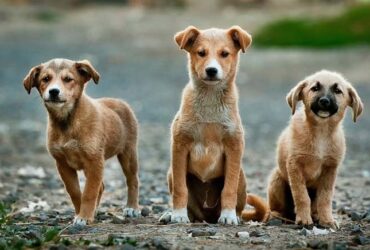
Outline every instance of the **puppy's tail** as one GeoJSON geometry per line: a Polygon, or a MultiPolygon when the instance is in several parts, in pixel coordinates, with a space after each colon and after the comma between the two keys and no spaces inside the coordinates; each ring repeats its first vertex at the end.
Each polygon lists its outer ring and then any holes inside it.
{"type": "Polygon", "coordinates": [[[267,221],[269,214],[269,209],[267,203],[260,197],[256,195],[252,194],[247,194],[247,204],[248,204],[254,207],[254,209],[252,210],[244,210],[241,215],[242,219],[245,221],[252,221],[250,220],[263,222],[267,221]]]}

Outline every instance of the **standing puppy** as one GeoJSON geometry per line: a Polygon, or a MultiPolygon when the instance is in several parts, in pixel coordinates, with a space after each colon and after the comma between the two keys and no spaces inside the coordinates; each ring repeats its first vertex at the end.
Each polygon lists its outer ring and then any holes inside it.
{"type": "Polygon", "coordinates": [[[278,166],[273,172],[270,179],[268,190],[268,198],[272,216],[280,216],[292,219],[298,224],[311,225],[315,219],[322,226],[336,227],[335,221],[332,216],[332,200],[337,170],[345,155],[345,139],[342,127],[342,123],[347,105],[353,108],[353,122],[362,114],[363,105],[356,91],[349,82],[344,79],[340,74],[323,70],[308,77],[291,90],[287,96],[287,101],[292,110],[293,115],[289,126],[284,130],[279,139],[277,152],[278,166]],[[303,101],[303,108],[296,111],[298,101],[303,101]]]}
{"type": "Polygon", "coordinates": [[[32,68],[24,80],[24,86],[29,94],[34,86],[38,90],[48,112],[48,149],[51,155],[55,158],[58,171],[67,191],[72,199],[76,214],[74,223],[84,225],[93,221],[96,208],[99,204],[104,189],[103,178],[104,161],[116,155],[127,179],[128,193],[127,206],[124,211],[125,216],[139,216],[138,203],[138,190],[139,186],[138,175],[137,148],[137,121],[129,105],[121,100],[109,98],[93,99],[87,96],[84,92],[85,85],[91,78],[97,84],[99,80],[99,74],[87,60],[77,62],[65,59],[54,59],[32,68]],[[86,183],[83,192],[81,193],[77,174],[77,170],[82,170],[86,177],[86,183]]]}
{"type": "MultiPolygon", "coordinates": [[[[224,224],[238,224],[238,217],[244,208],[246,200],[246,184],[243,170],[241,165],[244,148],[244,133],[238,109],[238,94],[235,81],[238,65],[240,49],[243,53],[250,45],[252,40],[250,35],[239,27],[235,26],[227,30],[217,29],[200,30],[191,26],[175,35],[175,40],[179,47],[188,51],[190,81],[186,86],[183,92],[181,106],[172,124],[172,151],[171,164],[168,174],[168,183],[173,202],[173,211],[170,218],[171,222],[186,223],[192,221],[218,222],[224,224]]],[[[258,197],[250,196],[249,201],[256,206],[257,211],[245,212],[243,218],[256,219],[262,214],[266,214],[258,208],[266,209],[258,197]]]]}

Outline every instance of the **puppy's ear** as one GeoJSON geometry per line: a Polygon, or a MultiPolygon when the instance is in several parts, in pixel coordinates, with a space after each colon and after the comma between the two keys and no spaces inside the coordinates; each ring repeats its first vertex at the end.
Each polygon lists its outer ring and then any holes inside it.
{"type": "Polygon", "coordinates": [[[75,62],[75,66],[80,75],[84,77],[85,81],[86,82],[87,82],[92,78],[96,85],[97,84],[98,84],[100,77],[99,73],[96,70],[91,64],[88,60],[84,60],[80,61],[75,62]]]}
{"type": "Polygon", "coordinates": [[[235,46],[238,50],[241,49],[244,54],[246,50],[252,43],[252,39],[251,35],[240,27],[238,26],[232,26],[228,31],[229,36],[230,36],[233,41],[235,46]]]}
{"type": "Polygon", "coordinates": [[[290,91],[286,97],[286,100],[290,107],[292,111],[292,115],[295,113],[297,104],[301,99],[302,101],[302,92],[304,88],[307,84],[306,81],[301,81],[292,89],[290,91]]]}
{"type": "Polygon", "coordinates": [[[29,95],[30,93],[32,88],[37,86],[37,79],[40,73],[42,66],[43,65],[40,65],[33,67],[26,76],[23,81],[24,87],[26,90],[29,95]]]}
{"type": "Polygon", "coordinates": [[[353,122],[356,122],[357,118],[360,116],[363,111],[363,104],[356,90],[351,86],[348,89],[349,96],[349,100],[348,105],[352,108],[353,112],[352,111],[353,115],[352,116],[353,122]]]}
{"type": "Polygon", "coordinates": [[[186,28],[186,29],[175,34],[174,38],[180,49],[184,49],[189,52],[192,46],[200,33],[200,32],[197,28],[193,26],[190,26],[186,28]]]}

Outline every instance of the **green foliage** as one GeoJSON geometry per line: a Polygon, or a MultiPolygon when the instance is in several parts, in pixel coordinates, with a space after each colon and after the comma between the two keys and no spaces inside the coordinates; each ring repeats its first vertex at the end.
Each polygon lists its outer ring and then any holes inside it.
{"type": "Polygon", "coordinates": [[[261,46],[268,46],[289,47],[293,46],[298,47],[312,47],[321,48],[352,45],[357,44],[370,44],[370,4],[363,4],[351,8],[338,17],[328,18],[317,20],[311,20],[306,18],[292,19],[283,19],[267,25],[260,30],[254,37],[255,44],[261,46]]]}

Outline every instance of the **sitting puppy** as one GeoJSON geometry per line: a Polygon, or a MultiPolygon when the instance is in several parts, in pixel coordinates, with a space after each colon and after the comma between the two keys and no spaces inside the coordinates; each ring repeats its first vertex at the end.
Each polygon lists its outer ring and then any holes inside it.
{"type": "Polygon", "coordinates": [[[65,59],[54,59],[32,68],[24,80],[24,86],[29,94],[34,86],[38,90],[48,112],[48,139],[47,144],[50,154],[55,158],[58,171],[67,191],[72,199],[76,214],[74,224],[84,225],[93,221],[96,208],[99,204],[104,189],[103,178],[104,161],[116,155],[127,178],[128,194],[127,206],[124,210],[124,214],[130,217],[139,215],[138,204],[138,190],[139,186],[138,175],[137,144],[137,121],[132,110],[127,103],[117,99],[105,98],[95,100],[87,96],[84,92],[85,85],[91,78],[97,84],[99,80],[99,74],[87,60],[77,62],[65,59]],[[86,183],[83,192],[81,193],[77,174],[77,170],[82,170],[86,177],[86,183]]]}
{"type": "Polygon", "coordinates": [[[254,219],[261,220],[260,216],[265,214],[266,207],[259,197],[251,195],[248,200],[257,210],[242,212],[246,203],[246,183],[242,165],[242,158],[244,150],[244,133],[238,109],[238,94],[237,87],[235,82],[239,58],[239,51],[245,52],[252,40],[250,35],[239,27],[235,26],[227,30],[217,29],[200,30],[191,26],[175,35],[175,40],[179,47],[188,51],[190,81],[184,89],[180,109],[173,121],[172,128],[172,151],[171,164],[168,174],[168,183],[173,203],[173,212],[169,216],[163,215],[161,220],[166,222],[169,220],[174,223],[187,223],[191,221],[206,221],[211,223],[218,222],[224,224],[238,224],[238,216],[242,215],[243,219],[254,219]]]}
{"type": "Polygon", "coordinates": [[[345,140],[342,123],[347,105],[353,108],[353,122],[362,114],[363,105],[356,91],[349,82],[344,79],[340,74],[323,70],[308,77],[299,83],[287,94],[287,101],[292,110],[293,115],[289,125],[283,132],[278,141],[277,155],[278,167],[274,169],[269,181],[268,192],[268,201],[272,216],[279,216],[292,219],[298,224],[308,225],[313,223],[313,219],[321,225],[335,228],[336,224],[332,215],[332,201],[337,170],[345,155],[345,140]],[[298,101],[303,101],[303,108],[296,111],[298,101]]]}

